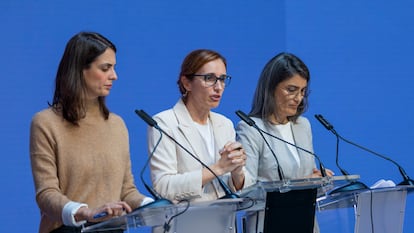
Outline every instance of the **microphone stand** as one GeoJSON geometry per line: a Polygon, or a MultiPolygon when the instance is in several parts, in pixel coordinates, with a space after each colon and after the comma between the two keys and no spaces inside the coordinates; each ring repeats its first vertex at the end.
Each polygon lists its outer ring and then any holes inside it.
{"type": "Polygon", "coordinates": [[[414,185],[414,181],[410,178],[402,167],[396,162],[388,157],[385,156],[371,150],[355,143],[351,141],[344,138],[334,130],[333,126],[325,119],[323,117],[321,114],[316,114],[315,116],[318,121],[327,129],[333,133],[337,138],[337,143],[340,139],[352,145],[368,152],[384,159],[389,161],[398,167],[399,170],[404,180],[397,185],[414,185]]]}
{"type": "Polygon", "coordinates": [[[238,110],[237,112],[236,110],[236,114],[249,125],[255,127],[261,134],[263,133],[271,137],[281,141],[294,147],[298,149],[308,153],[312,155],[318,160],[322,176],[323,177],[327,177],[325,167],[320,159],[317,155],[310,151],[296,145],[281,138],[267,132],[258,127],[254,121],[248,116],[244,113],[242,111],[238,110]]]}
{"type": "Polygon", "coordinates": [[[196,160],[204,167],[215,176],[223,190],[224,190],[225,194],[224,196],[219,198],[220,199],[233,199],[240,198],[239,195],[238,195],[231,191],[229,187],[224,183],[224,181],[217,176],[214,171],[193,154],[186,148],[181,144],[174,138],[167,133],[160,127],[159,128],[158,123],[143,110],[135,110],[135,113],[143,119],[146,123],[152,127],[156,128],[160,133],[160,134],[164,134],[169,138],[177,145],[185,151],[192,157],[196,160]]]}
{"type": "Polygon", "coordinates": [[[285,177],[282,169],[280,165],[277,157],[275,152],[274,152],[272,148],[264,136],[263,133],[266,133],[260,129],[252,119],[243,112],[240,110],[238,110],[235,112],[237,116],[238,116],[246,123],[250,126],[254,127],[259,133],[263,139],[266,144],[266,145],[275,159],[277,164],[277,169],[279,178],[284,182],[285,181],[285,177]]]}
{"type": "Polygon", "coordinates": [[[261,132],[262,132],[271,137],[272,137],[297,148],[312,155],[318,160],[322,176],[323,177],[327,177],[327,176],[326,172],[325,167],[319,157],[320,156],[318,156],[310,151],[300,147],[283,139],[278,137],[263,130],[259,128],[261,132]]]}
{"type": "MultiPolygon", "coordinates": [[[[341,193],[342,192],[360,190],[365,189],[369,189],[367,185],[359,181],[351,181],[350,183],[340,186],[330,191],[329,194],[341,193]]],[[[344,176],[349,176],[350,174],[344,169],[339,165],[339,141],[340,137],[335,133],[337,139],[336,142],[336,164],[339,169],[344,176]]],[[[333,128],[331,130],[335,131],[333,128]]]]}
{"type": "Polygon", "coordinates": [[[157,207],[170,205],[174,204],[169,200],[164,198],[151,187],[146,183],[143,177],[144,170],[146,169],[149,163],[149,162],[153,156],[154,153],[162,138],[162,134],[160,134],[160,136],[155,146],[147,160],[143,168],[140,173],[140,178],[145,187],[151,194],[155,199],[156,200],[138,208],[136,209],[140,209],[148,207],[157,207]]]}
{"type": "MultiPolygon", "coordinates": [[[[341,173],[346,177],[350,175],[348,172],[339,165],[339,139],[338,135],[331,124],[330,124],[320,115],[315,115],[316,119],[323,125],[326,127],[325,128],[332,132],[337,136],[336,145],[336,156],[335,158],[336,164],[341,173]]],[[[363,183],[359,181],[351,181],[351,182],[335,188],[328,193],[330,194],[341,193],[343,192],[360,190],[364,189],[368,189],[368,186],[363,183]]]]}

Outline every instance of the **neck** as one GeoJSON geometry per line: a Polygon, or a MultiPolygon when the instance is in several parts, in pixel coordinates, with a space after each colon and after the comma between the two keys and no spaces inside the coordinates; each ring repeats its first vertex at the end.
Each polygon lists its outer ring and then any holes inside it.
{"type": "Polygon", "coordinates": [[[187,102],[185,105],[193,121],[198,123],[201,124],[207,124],[210,109],[205,109],[196,105],[192,104],[190,103],[192,102],[187,102]]]}
{"type": "Polygon", "coordinates": [[[285,124],[289,122],[288,118],[286,117],[279,117],[275,114],[273,114],[272,116],[271,114],[269,121],[273,124],[285,124]]]}
{"type": "Polygon", "coordinates": [[[85,109],[87,113],[91,114],[98,113],[100,112],[99,103],[97,98],[93,98],[95,99],[87,99],[85,102],[85,109]]]}

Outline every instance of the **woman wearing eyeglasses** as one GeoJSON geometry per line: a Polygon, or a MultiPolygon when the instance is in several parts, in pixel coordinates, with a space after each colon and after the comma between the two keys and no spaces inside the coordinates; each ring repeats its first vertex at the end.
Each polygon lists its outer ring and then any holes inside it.
{"type": "MultiPolygon", "coordinates": [[[[285,53],[280,53],[271,59],[265,66],[258,81],[251,108],[249,115],[255,122],[258,127],[271,134],[291,143],[307,150],[313,152],[312,137],[311,127],[308,119],[302,116],[308,105],[309,84],[310,78],[309,70],[302,60],[293,54],[285,53]]],[[[268,147],[265,141],[257,130],[242,121],[238,123],[236,130],[237,134],[237,139],[244,146],[247,155],[246,168],[248,172],[255,181],[277,181],[283,179],[296,179],[308,177],[321,177],[321,173],[316,167],[314,156],[282,141],[278,140],[267,135],[264,135],[269,145],[268,147]],[[280,177],[278,170],[279,165],[281,172],[284,177],[280,177]]],[[[250,226],[258,226],[256,222],[249,222],[250,226]]],[[[332,171],[326,169],[327,175],[333,175],[332,171]]],[[[314,231],[318,232],[317,224],[314,231]]],[[[257,231],[250,229],[249,233],[257,231]]],[[[252,215],[250,220],[255,219],[252,215]]]]}
{"type": "Polygon", "coordinates": [[[148,145],[149,153],[154,153],[150,163],[152,181],[155,189],[165,198],[176,201],[186,200],[195,201],[204,201],[215,200],[226,195],[212,172],[217,175],[234,191],[242,189],[246,185],[244,168],[246,156],[240,142],[235,142],[235,131],[232,122],[222,115],[211,111],[219,105],[225,89],[230,83],[231,77],[227,74],[225,57],[214,51],[203,49],[193,51],[186,56],[182,64],[180,73],[177,81],[181,97],[173,108],[157,114],[154,118],[162,129],[212,170],[210,171],[183,149],[165,135],[157,146],[160,135],[156,129],[148,128],[148,145]]]}

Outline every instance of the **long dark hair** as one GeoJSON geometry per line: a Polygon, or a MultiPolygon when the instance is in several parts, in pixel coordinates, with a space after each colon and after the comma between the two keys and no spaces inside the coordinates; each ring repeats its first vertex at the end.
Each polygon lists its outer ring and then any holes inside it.
{"type": "MultiPolygon", "coordinates": [[[[86,86],[83,75],[83,70],[89,68],[91,63],[99,56],[104,53],[107,48],[111,48],[116,53],[116,49],[115,45],[103,36],[98,33],[92,32],[80,32],[71,38],[68,42],[58,68],[55,80],[55,90],[52,104],[48,103],[55,111],[62,113],[63,118],[72,123],[78,126],[78,121],[84,117],[86,112],[85,105],[85,92],[86,86]]],[[[108,120],[109,114],[109,110],[105,103],[105,97],[98,97],[99,106],[104,118],[108,120]]]]}
{"type": "MultiPolygon", "coordinates": [[[[278,84],[296,75],[298,75],[305,79],[309,86],[310,78],[310,74],[308,69],[304,62],[295,55],[288,53],[280,53],[271,59],[265,66],[259,78],[252,103],[252,107],[249,115],[252,116],[268,120],[269,117],[274,113],[276,100],[274,94],[276,88],[278,84]]],[[[298,107],[297,114],[288,117],[289,120],[295,122],[299,116],[305,112],[308,106],[308,88],[304,96],[304,97],[298,107]]]]}

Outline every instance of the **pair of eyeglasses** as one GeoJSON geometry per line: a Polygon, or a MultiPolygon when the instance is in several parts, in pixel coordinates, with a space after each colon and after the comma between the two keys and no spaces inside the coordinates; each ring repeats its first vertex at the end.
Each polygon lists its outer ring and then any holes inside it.
{"type": "Polygon", "coordinates": [[[220,84],[224,87],[228,86],[230,84],[231,80],[231,76],[223,74],[218,77],[216,75],[212,74],[193,74],[190,76],[195,77],[202,77],[204,80],[206,86],[209,87],[216,85],[217,82],[220,81],[220,84]]]}
{"type": "Polygon", "coordinates": [[[294,86],[289,86],[283,89],[288,96],[290,97],[294,97],[298,96],[299,93],[300,97],[307,97],[309,94],[309,90],[307,88],[299,89],[298,87],[294,86]]]}

